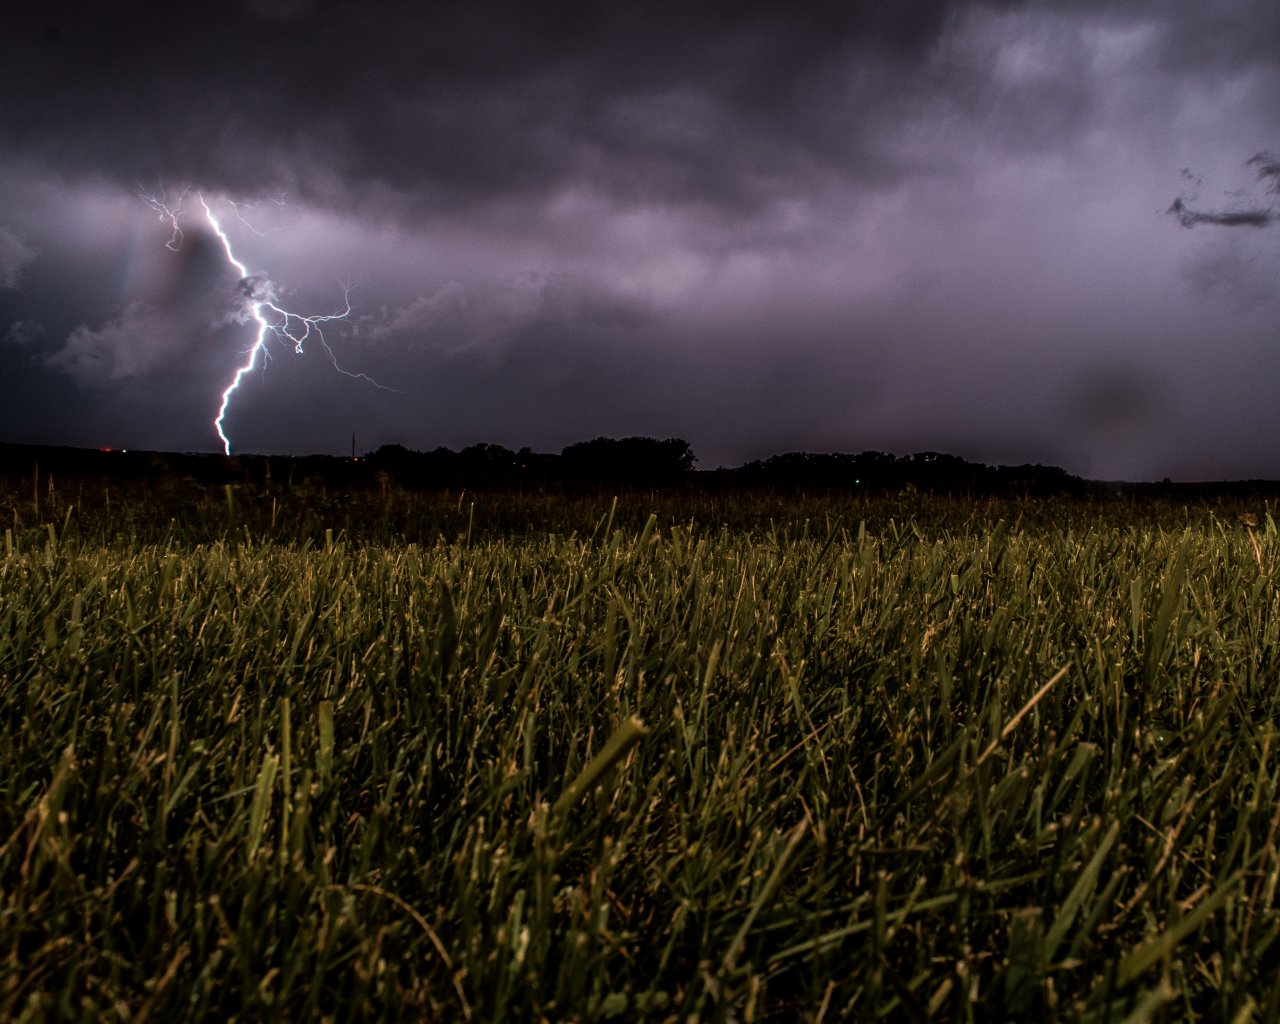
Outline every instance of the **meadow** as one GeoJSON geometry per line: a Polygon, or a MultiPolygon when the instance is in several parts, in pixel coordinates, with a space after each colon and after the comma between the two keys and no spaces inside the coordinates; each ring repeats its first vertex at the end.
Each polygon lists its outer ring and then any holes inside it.
{"type": "Polygon", "coordinates": [[[0,492],[0,1019],[108,1020],[1274,1020],[1280,1010],[1280,654],[1280,546],[1270,508],[1090,501],[659,493],[564,496],[203,488],[178,482],[145,492],[28,479],[0,492]]]}

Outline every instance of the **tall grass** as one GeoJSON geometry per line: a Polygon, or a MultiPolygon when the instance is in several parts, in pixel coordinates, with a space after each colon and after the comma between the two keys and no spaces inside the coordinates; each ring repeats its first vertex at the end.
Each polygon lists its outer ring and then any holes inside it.
{"type": "Polygon", "coordinates": [[[1222,514],[1023,504],[981,506],[911,497],[888,503],[583,500],[357,497],[325,532],[315,503],[232,493],[194,502],[181,520],[127,500],[87,514],[45,492],[40,512],[13,499],[0,580],[0,1018],[40,1018],[813,1019],[1268,1019],[1280,1009],[1280,847],[1277,531],[1269,514],[1249,529],[1222,514]]]}

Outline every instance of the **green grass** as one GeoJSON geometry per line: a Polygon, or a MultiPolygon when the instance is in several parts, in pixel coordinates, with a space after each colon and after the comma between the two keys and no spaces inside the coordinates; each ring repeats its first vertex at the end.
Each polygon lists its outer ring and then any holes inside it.
{"type": "Polygon", "coordinates": [[[5,544],[0,560],[0,1017],[24,1019],[876,1019],[1273,1019],[1280,1005],[1280,791],[1280,541],[1269,513],[1248,529],[1229,510],[954,501],[914,496],[875,500],[641,496],[609,499],[175,491],[152,501],[59,489],[4,492],[5,544]]]}

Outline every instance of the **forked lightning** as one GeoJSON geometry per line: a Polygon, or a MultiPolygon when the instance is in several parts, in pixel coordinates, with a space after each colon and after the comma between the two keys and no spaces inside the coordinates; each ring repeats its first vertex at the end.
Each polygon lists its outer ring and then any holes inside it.
{"type": "MultiPolygon", "coordinates": [[[[244,306],[244,317],[257,325],[256,335],[245,362],[237,369],[230,383],[221,394],[221,400],[213,424],[227,455],[231,454],[231,441],[225,429],[225,421],[232,398],[244,377],[256,368],[260,357],[267,358],[267,342],[270,337],[289,343],[296,354],[303,355],[305,343],[314,336],[324,348],[336,370],[349,377],[361,379],[382,390],[392,390],[363,373],[347,371],[341,367],[323,332],[323,324],[347,319],[352,311],[349,300],[350,286],[343,286],[344,309],[331,314],[304,316],[278,305],[273,283],[263,275],[251,275],[243,262],[236,257],[229,237],[202,193],[196,193],[209,225],[220,241],[227,260],[237,273],[244,306]]],[[[159,197],[138,188],[138,195],[173,229],[167,247],[177,252],[181,247],[184,238],[179,219],[189,190],[184,190],[173,207],[159,197]]],[[[241,204],[228,201],[239,218],[241,204]]]]}

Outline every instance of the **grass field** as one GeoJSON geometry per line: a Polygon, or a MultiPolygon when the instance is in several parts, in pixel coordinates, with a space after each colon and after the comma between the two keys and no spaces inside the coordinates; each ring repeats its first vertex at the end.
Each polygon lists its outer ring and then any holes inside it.
{"type": "Polygon", "coordinates": [[[0,924],[0,1019],[871,1020],[1275,1019],[1280,1003],[1280,598],[1280,540],[1268,509],[965,501],[911,495],[874,499],[645,495],[593,498],[170,490],[149,497],[45,483],[0,495],[0,924]]]}

